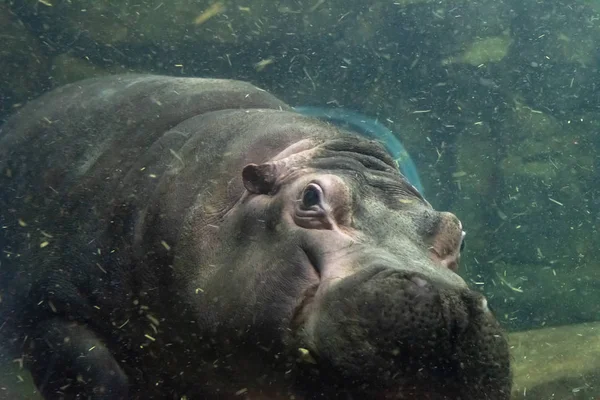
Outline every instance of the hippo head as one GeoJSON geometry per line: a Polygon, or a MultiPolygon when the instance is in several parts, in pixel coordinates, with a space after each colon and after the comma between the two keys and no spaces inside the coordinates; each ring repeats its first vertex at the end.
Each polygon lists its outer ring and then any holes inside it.
{"type": "Polygon", "coordinates": [[[378,143],[345,134],[332,138],[302,139],[263,163],[247,163],[239,172],[244,191],[233,204],[206,207],[187,223],[203,227],[194,233],[204,239],[191,245],[202,260],[202,268],[186,275],[184,286],[195,300],[199,323],[207,329],[204,339],[211,337],[213,359],[221,359],[220,368],[229,372],[231,387],[260,391],[263,399],[270,390],[275,398],[329,398],[474,399],[509,399],[510,381],[508,345],[482,294],[470,290],[457,272],[464,233],[460,220],[451,213],[436,211],[399,172],[393,160],[378,143]]]}

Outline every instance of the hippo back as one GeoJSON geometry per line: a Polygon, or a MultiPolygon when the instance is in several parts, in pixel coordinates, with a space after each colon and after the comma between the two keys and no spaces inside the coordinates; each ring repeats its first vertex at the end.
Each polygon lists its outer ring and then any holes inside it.
{"type": "MultiPolygon", "coordinates": [[[[217,79],[184,78],[144,75],[120,75],[77,82],[57,89],[29,103],[0,128],[0,250],[0,326],[0,333],[10,337],[11,324],[32,302],[52,312],[63,305],[80,314],[86,307],[58,302],[73,302],[72,292],[87,288],[84,297],[104,296],[117,305],[125,300],[122,295],[128,285],[142,285],[130,271],[137,226],[146,214],[140,211],[154,207],[148,201],[159,188],[163,172],[184,162],[177,153],[192,133],[176,129],[181,123],[211,112],[234,109],[265,109],[288,110],[288,106],[268,93],[246,82],[217,79]],[[56,273],[56,263],[63,263],[63,277],[56,273]],[[47,299],[45,291],[54,291],[54,303],[47,299]],[[118,267],[106,272],[107,265],[118,267]]],[[[210,132],[205,147],[207,152],[218,152],[227,140],[227,132],[210,132]]],[[[156,239],[166,247],[176,239],[170,237],[156,239]]],[[[178,198],[180,208],[193,200],[178,198]]],[[[177,236],[177,229],[172,229],[172,236],[177,236]]],[[[190,197],[196,192],[190,187],[190,197]]]]}

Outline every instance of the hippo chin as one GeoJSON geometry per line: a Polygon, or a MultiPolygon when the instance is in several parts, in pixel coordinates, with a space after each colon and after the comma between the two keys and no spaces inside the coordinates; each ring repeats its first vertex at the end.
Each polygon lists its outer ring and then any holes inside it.
{"type": "Polygon", "coordinates": [[[301,115],[266,92],[239,81],[136,75],[124,75],[82,81],[50,92],[21,109],[0,129],[0,248],[0,341],[24,361],[45,399],[74,398],[109,399],[222,399],[243,397],[257,399],[509,399],[511,387],[508,345],[482,295],[470,290],[456,272],[463,235],[461,223],[453,214],[435,211],[398,171],[394,161],[378,143],[301,115]]]}

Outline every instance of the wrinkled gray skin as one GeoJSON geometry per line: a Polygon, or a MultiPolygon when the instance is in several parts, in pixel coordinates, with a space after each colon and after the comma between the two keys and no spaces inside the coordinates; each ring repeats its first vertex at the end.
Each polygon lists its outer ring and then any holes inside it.
{"type": "Polygon", "coordinates": [[[0,129],[0,243],[2,250],[0,270],[0,333],[3,343],[24,360],[45,398],[139,399],[222,398],[298,399],[371,398],[497,400],[510,398],[509,356],[505,338],[481,295],[469,290],[456,272],[462,229],[455,215],[435,211],[399,173],[393,161],[378,144],[298,114],[276,98],[249,84],[235,81],[130,75],[88,80],[60,88],[27,105],[0,129]]]}

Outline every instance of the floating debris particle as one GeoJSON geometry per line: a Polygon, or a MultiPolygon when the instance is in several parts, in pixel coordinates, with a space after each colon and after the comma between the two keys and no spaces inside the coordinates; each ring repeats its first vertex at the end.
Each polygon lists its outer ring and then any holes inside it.
{"type": "Polygon", "coordinates": [[[552,198],[548,198],[550,201],[560,206],[564,206],[564,204],[552,198]]]}
{"type": "Polygon", "coordinates": [[[40,230],[40,232],[44,237],[49,238],[53,238],[53,236],[42,230],[40,230]]]}
{"type": "Polygon", "coordinates": [[[52,301],[48,301],[48,304],[50,308],[52,311],[52,312],[56,313],[57,312],[57,308],[55,306],[52,301]]]}
{"type": "Polygon", "coordinates": [[[88,351],[89,352],[93,351],[96,347],[95,345],[91,347],[90,347],[88,351]]]}
{"type": "Polygon", "coordinates": [[[452,177],[455,178],[459,178],[463,177],[467,175],[467,172],[463,171],[460,171],[452,173],[452,177]]]}
{"type": "Polygon", "coordinates": [[[182,167],[185,167],[185,162],[184,162],[182,157],[176,152],[172,149],[169,149],[170,153],[182,164],[182,167]]]}
{"type": "Polygon", "coordinates": [[[162,239],[161,243],[164,248],[168,251],[172,248],[163,240],[162,239]]]}
{"type": "Polygon", "coordinates": [[[428,110],[416,110],[411,113],[413,114],[417,114],[428,113],[432,111],[431,109],[426,109],[428,110]]]}
{"type": "Polygon", "coordinates": [[[240,396],[248,392],[248,389],[247,388],[243,388],[235,392],[236,397],[237,396],[240,396]]]}
{"type": "Polygon", "coordinates": [[[18,220],[18,224],[22,227],[26,227],[27,225],[25,221],[23,219],[19,218],[18,220]]]}
{"type": "Polygon", "coordinates": [[[201,288],[196,288],[195,290],[195,294],[202,293],[205,291],[201,288]]]}
{"type": "Polygon", "coordinates": [[[303,70],[305,74],[310,81],[312,85],[314,91],[315,89],[316,91],[316,85],[314,81],[310,75],[306,67],[303,67],[303,70]]]}
{"type": "Polygon", "coordinates": [[[102,272],[106,274],[108,272],[98,263],[96,263],[96,265],[102,272]]]}
{"type": "Polygon", "coordinates": [[[506,221],[508,218],[508,217],[500,208],[496,207],[496,212],[498,216],[502,221],[506,221]]]}
{"type": "Polygon", "coordinates": [[[200,25],[206,22],[210,19],[219,14],[225,11],[225,7],[223,3],[219,1],[219,2],[214,3],[210,6],[201,14],[196,17],[194,21],[194,25],[200,25]]]}
{"type": "Polygon", "coordinates": [[[156,340],[155,338],[148,334],[144,334],[144,338],[145,337],[153,342],[157,341],[156,340]]]}
{"type": "MultiPolygon", "coordinates": [[[[510,289],[514,291],[519,293],[523,293],[523,290],[512,285],[503,277],[497,273],[496,274],[501,281],[501,283],[508,287],[510,289]]],[[[506,276],[506,271],[504,271],[504,275],[506,276]]]]}
{"type": "Polygon", "coordinates": [[[259,72],[263,70],[264,68],[273,63],[274,63],[274,60],[271,58],[267,59],[265,59],[258,62],[254,65],[256,71],[259,72]]]}
{"type": "Polygon", "coordinates": [[[40,243],[40,248],[44,248],[49,245],[49,242],[47,241],[42,241],[44,242],[40,243]]]}
{"type": "Polygon", "coordinates": [[[49,7],[53,7],[53,4],[48,0],[38,0],[38,2],[44,5],[49,7]]]}
{"type": "Polygon", "coordinates": [[[11,360],[13,363],[17,363],[19,368],[19,369],[23,369],[24,363],[24,358],[22,357],[11,360]]]}
{"type": "Polygon", "coordinates": [[[309,350],[305,348],[298,348],[299,356],[299,361],[306,363],[315,364],[317,364],[316,360],[311,355],[309,350]]]}
{"type": "Polygon", "coordinates": [[[310,6],[309,12],[313,12],[326,1],[324,0],[318,0],[311,8],[310,6]]]}
{"type": "Polygon", "coordinates": [[[158,326],[160,324],[157,318],[150,314],[146,314],[147,319],[149,319],[152,324],[158,326]]]}

